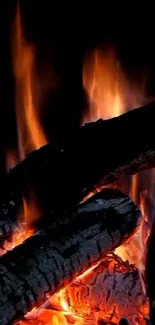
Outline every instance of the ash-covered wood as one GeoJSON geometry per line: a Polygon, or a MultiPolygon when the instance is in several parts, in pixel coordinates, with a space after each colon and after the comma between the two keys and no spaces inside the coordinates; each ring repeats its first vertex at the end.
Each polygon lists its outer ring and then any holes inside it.
{"type": "Polygon", "coordinates": [[[131,199],[117,190],[104,189],[103,191],[79,206],[79,215],[73,214],[73,218],[69,215],[64,224],[60,226],[56,223],[52,226],[39,231],[29,238],[22,244],[16,247],[13,251],[9,252],[0,259],[0,324],[6,325],[11,323],[35,306],[41,305],[47,298],[46,293],[53,294],[63,287],[67,285],[74,279],[100,260],[106,253],[119,245],[131,235],[139,225],[141,220],[141,213],[131,199]]]}
{"type": "Polygon", "coordinates": [[[22,198],[28,194],[32,188],[43,210],[63,210],[74,206],[82,200],[94,187],[98,183],[107,184],[128,174],[133,174],[141,170],[155,166],[155,148],[154,131],[155,109],[155,102],[144,107],[133,110],[121,116],[105,121],[101,120],[86,125],[77,130],[71,131],[67,139],[64,140],[64,143],[56,147],[51,144],[45,146],[39,150],[34,152],[26,159],[11,171],[1,185],[0,202],[0,219],[14,218],[15,221],[19,212],[19,208],[22,204],[22,198]]]}
{"type": "Polygon", "coordinates": [[[75,314],[86,315],[92,312],[95,314],[98,319],[102,319],[107,324],[112,324],[110,323],[118,324],[122,317],[126,317],[130,322],[130,324],[134,324],[136,322],[142,324],[143,317],[148,315],[148,308],[139,271],[134,266],[122,261],[117,255],[110,255],[105,257],[99,265],[89,273],[80,278],[76,279],[66,290],[67,298],[70,304],[72,310],[75,314]]]}

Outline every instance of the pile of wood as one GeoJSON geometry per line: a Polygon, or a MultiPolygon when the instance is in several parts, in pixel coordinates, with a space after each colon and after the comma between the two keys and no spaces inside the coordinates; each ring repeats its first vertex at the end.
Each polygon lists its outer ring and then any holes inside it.
{"type": "Polygon", "coordinates": [[[65,139],[63,144],[56,146],[49,144],[34,152],[16,167],[10,171],[1,187],[0,196],[0,239],[2,248],[5,240],[10,239],[13,234],[23,228],[23,224],[17,218],[22,205],[23,198],[29,195],[30,189],[34,192],[41,207],[42,215],[35,225],[36,232],[24,242],[0,258],[0,324],[11,324],[24,315],[35,306],[39,306],[46,301],[48,293],[53,294],[61,288],[65,287],[90,267],[100,261],[107,253],[112,251],[124,242],[129,240],[141,223],[141,212],[132,200],[120,191],[115,189],[106,188],[83,203],[80,203],[88,193],[100,185],[108,185],[113,181],[129,174],[133,174],[141,170],[155,166],[154,118],[155,114],[155,102],[144,107],[136,109],[119,117],[107,121],[102,120],[86,125],[71,133],[69,139],[65,139]]]}

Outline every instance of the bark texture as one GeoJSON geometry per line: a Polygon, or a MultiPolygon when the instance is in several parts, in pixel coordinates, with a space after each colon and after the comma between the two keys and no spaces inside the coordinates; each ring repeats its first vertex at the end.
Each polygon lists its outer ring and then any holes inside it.
{"type": "Polygon", "coordinates": [[[53,294],[63,287],[67,285],[78,276],[84,272],[90,267],[103,258],[106,253],[120,245],[131,236],[140,223],[141,219],[141,213],[135,204],[129,197],[117,190],[106,189],[79,206],[80,212],[79,217],[75,217],[75,211],[72,224],[70,222],[70,217],[66,218],[65,224],[58,226],[57,223],[39,231],[29,238],[22,244],[13,249],[14,250],[1,257],[0,262],[0,324],[4,325],[9,324],[22,316],[35,306],[40,306],[47,298],[48,293],[53,294]]]}
{"type": "MultiPolygon", "coordinates": [[[[46,145],[39,150],[34,152],[29,156],[9,173],[1,187],[0,200],[0,220],[4,225],[4,220],[9,219],[15,223],[22,203],[23,196],[26,197],[32,188],[43,211],[60,211],[74,207],[99,183],[106,185],[128,174],[133,174],[141,170],[155,166],[155,150],[154,131],[155,109],[155,102],[140,108],[133,110],[118,117],[107,120],[101,120],[86,125],[77,130],[71,130],[68,138],[62,143],[56,147],[51,144],[46,145]]],[[[4,226],[2,231],[0,226],[0,233],[3,234],[4,226]]],[[[5,231],[7,234],[7,226],[5,231]]],[[[8,233],[10,234],[10,228],[8,233]]]]}

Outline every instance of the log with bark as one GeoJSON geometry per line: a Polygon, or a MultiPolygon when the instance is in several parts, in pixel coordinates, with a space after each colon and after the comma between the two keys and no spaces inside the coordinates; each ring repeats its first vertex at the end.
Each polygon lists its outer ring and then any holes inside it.
{"type": "MultiPolygon", "coordinates": [[[[135,266],[121,260],[121,258],[114,254],[109,254],[109,256],[104,257],[101,263],[95,268],[85,275],[77,279],[66,288],[66,298],[69,303],[71,309],[75,315],[81,315],[85,318],[92,313],[96,314],[96,318],[104,320],[106,324],[112,324],[110,323],[118,324],[121,318],[125,317],[129,320],[130,324],[135,324],[135,314],[138,325],[144,323],[143,317],[148,315],[148,305],[143,288],[142,277],[141,279],[139,271],[135,266]]],[[[53,296],[50,300],[52,305],[53,296]]]]}
{"type": "Polygon", "coordinates": [[[41,305],[47,298],[48,293],[53,294],[61,288],[66,286],[74,279],[100,260],[106,253],[118,246],[132,235],[141,222],[141,213],[132,200],[127,196],[119,191],[106,189],[92,198],[85,203],[81,204],[78,208],[80,212],[77,216],[73,212],[73,222],[70,215],[65,220],[64,225],[59,226],[56,224],[48,227],[37,232],[23,243],[9,252],[0,259],[0,325],[12,324],[13,321],[27,313],[32,307],[41,305]],[[107,198],[109,194],[109,201],[107,198]]]}
{"type": "Polygon", "coordinates": [[[74,206],[78,203],[95,187],[97,183],[108,184],[113,181],[128,174],[133,174],[141,170],[155,166],[155,149],[154,132],[155,110],[155,102],[143,107],[133,110],[118,117],[107,120],[100,120],[96,122],[85,125],[77,130],[71,131],[64,143],[56,147],[52,144],[47,145],[39,150],[34,152],[10,172],[1,185],[0,202],[0,228],[1,239],[6,232],[10,235],[12,230],[12,226],[5,229],[5,226],[1,226],[7,218],[16,221],[20,206],[22,205],[22,198],[26,196],[32,188],[43,210],[64,210],[74,206]]]}

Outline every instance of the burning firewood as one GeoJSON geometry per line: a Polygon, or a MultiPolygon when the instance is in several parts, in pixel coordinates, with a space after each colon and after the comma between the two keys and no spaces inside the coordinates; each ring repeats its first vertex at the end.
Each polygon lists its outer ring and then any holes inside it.
{"type": "Polygon", "coordinates": [[[75,280],[71,285],[67,287],[66,292],[67,297],[71,310],[75,312],[75,314],[84,315],[84,317],[91,312],[95,313],[97,319],[102,319],[107,324],[112,324],[110,323],[118,324],[121,318],[126,317],[131,325],[136,322],[139,324],[144,324],[144,318],[148,313],[148,306],[143,288],[143,284],[139,275],[139,271],[132,265],[127,262],[123,262],[117,255],[110,255],[105,257],[99,265],[85,275],[75,280]]]}
{"type": "MultiPolygon", "coordinates": [[[[128,174],[133,174],[141,170],[155,166],[154,118],[155,114],[155,103],[153,103],[134,110],[120,116],[109,120],[100,120],[96,122],[88,124],[75,131],[70,134],[69,138],[56,148],[50,144],[43,147],[39,150],[34,152],[29,156],[9,173],[1,187],[0,200],[0,220],[12,218],[15,222],[22,202],[23,195],[25,198],[31,187],[32,188],[43,210],[62,210],[71,208],[81,201],[95,186],[99,182],[105,185],[128,174]]],[[[7,233],[7,227],[4,226],[2,233],[7,233]]]]}
{"type": "MultiPolygon", "coordinates": [[[[85,204],[80,204],[73,210],[69,212],[58,213],[50,211],[52,212],[46,214],[41,218],[37,224],[37,230],[48,226],[49,225],[53,232],[58,229],[62,228],[64,231],[64,227],[72,227],[73,223],[78,221],[79,223],[83,221],[83,216],[89,215],[92,213],[94,214],[96,208],[97,213],[99,212],[101,207],[101,213],[103,213],[103,209],[106,210],[109,208],[117,206],[118,202],[118,198],[124,200],[125,196],[120,190],[116,189],[115,190],[108,188],[104,188],[101,192],[96,195],[91,196],[89,200],[88,197],[85,204]],[[97,199],[97,204],[95,203],[97,199]],[[104,202],[103,200],[104,197],[104,202]]],[[[7,252],[7,250],[11,250],[11,244],[13,247],[18,245],[14,245],[13,241],[14,237],[16,238],[22,234],[24,234],[24,229],[27,234],[26,228],[24,228],[24,224],[18,221],[14,223],[7,224],[7,218],[6,222],[1,220],[0,223],[2,226],[1,231],[1,235],[4,235],[4,230],[6,226],[7,234],[9,240],[5,240],[3,243],[3,238],[7,239],[6,234],[2,237],[1,244],[0,256],[7,252]],[[15,237],[8,236],[11,234],[11,229],[13,229],[15,237]]]]}
{"type": "Polygon", "coordinates": [[[107,324],[120,325],[141,324],[146,325],[144,320],[148,314],[148,302],[146,298],[141,277],[137,268],[127,262],[123,262],[121,258],[112,253],[105,256],[99,265],[93,269],[90,269],[81,276],[76,279],[64,290],[50,297],[47,303],[35,310],[25,316],[25,322],[22,321],[18,324],[23,325],[33,324],[40,325],[39,321],[42,321],[42,325],[55,324],[54,317],[62,324],[77,324],[76,319],[80,319],[80,324],[106,325],[107,324]]]}
{"type": "Polygon", "coordinates": [[[114,249],[121,244],[131,236],[139,225],[141,221],[141,213],[133,202],[129,197],[117,190],[104,189],[104,191],[97,194],[84,203],[78,206],[79,213],[76,217],[75,211],[72,216],[68,215],[62,224],[57,227],[57,223],[53,226],[49,226],[37,232],[20,245],[0,258],[0,324],[5,325],[15,320],[26,313],[35,306],[41,305],[47,298],[48,293],[53,294],[70,283],[74,279],[96,263],[109,251],[114,249]]]}

